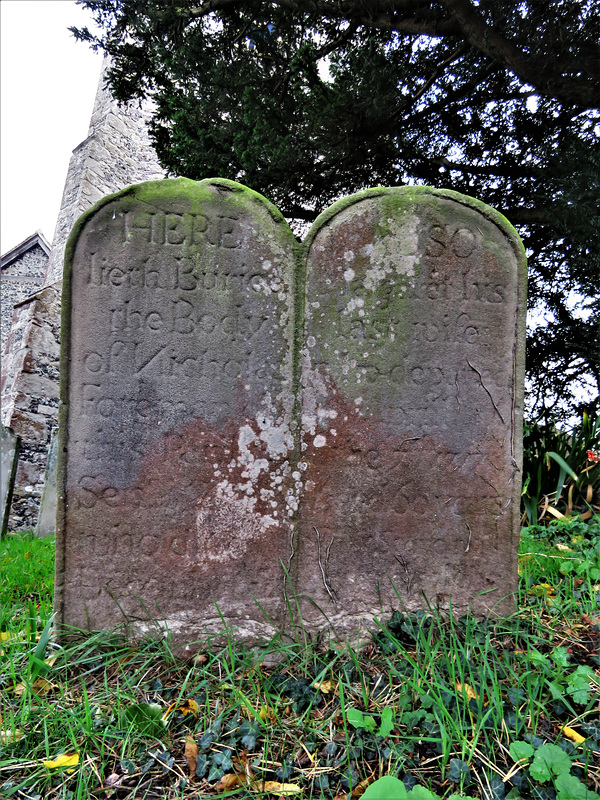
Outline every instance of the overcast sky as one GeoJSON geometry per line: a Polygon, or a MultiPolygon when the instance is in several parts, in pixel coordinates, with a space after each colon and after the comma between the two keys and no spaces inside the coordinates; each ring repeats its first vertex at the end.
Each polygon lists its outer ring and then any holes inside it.
{"type": "Polygon", "coordinates": [[[1,60],[1,139],[1,218],[0,253],[5,253],[38,229],[52,241],[71,152],[86,136],[101,68],[101,55],[92,52],[86,44],[76,42],[67,29],[71,25],[92,25],[88,13],[69,0],[0,0],[1,60]]]}

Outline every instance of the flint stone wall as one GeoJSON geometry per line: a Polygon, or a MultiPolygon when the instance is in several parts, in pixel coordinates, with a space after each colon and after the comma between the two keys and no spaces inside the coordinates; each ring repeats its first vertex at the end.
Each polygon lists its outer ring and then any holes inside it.
{"type": "Polygon", "coordinates": [[[467,197],[430,189],[374,189],[339,202],[317,220],[303,246],[297,243],[279,212],[262,197],[232,182],[176,179],[132,187],[99,203],[79,220],[67,247],[62,341],[56,601],[61,625],[87,629],[108,628],[125,621],[138,634],[166,625],[179,646],[222,629],[220,613],[239,636],[254,639],[286,628],[286,593],[297,591],[306,628],[348,638],[398,606],[423,608],[423,594],[443,609],[503,612],[514,608],[519,512],[526,262],[516,233],[498,213],[467,197]]]}

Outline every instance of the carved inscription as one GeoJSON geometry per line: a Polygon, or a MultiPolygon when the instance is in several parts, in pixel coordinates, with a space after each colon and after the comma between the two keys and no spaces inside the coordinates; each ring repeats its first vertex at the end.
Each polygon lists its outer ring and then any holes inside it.
{"type": "Polygon", "coordinates": [[[306,630],[349,638],[402,605],[417,610],[426,602],[457,611],[510,611],[516,581],[523,356],[524,268],[522,249],[502,218],[469,198],[430,189],[376,189],[338,203],[314,224],[303,253],[274,207],[251,191],[223,180],[195,182],[180,179],[133,187],[101,203],[84,217],[71,243],[66,279],[68,390],[63,398],[62,449],[64,463],[59,551],[58,603],[62,624],[93,628],[112,627],[125,619],[139,634],[150,631],[154,615],[180,644],[220,631],[224,621],[242,637],[253,639],[284,629],[290,588],[296,592],[306,630]]]}
{"type": "MultiPolygon", "coordinates": [[[[334,603],[313,561],[306,557],[299,582],[305,592],[341,626],[344,608],[367,619],[383,604],[418,603],[422,591],[434,602],[494,607],[509,608],[514,581],[514,535],[518,522],[510,441],[515,438],[515,322],[519,302],[516,260],[503,232],[480,213],[445,198],[426,196],[402,203],[395,205],[380,198],[367,198],[330,217],[313,238],[309,255],[306,297],[307,320],[303,367],[303,454],[311,487],[301,506],[300,537],[308,541],[313,527],[328,535],[328,586],[337,599],[334,603]],[[507,569],[497,581],[499,561],[504,559],[507,569]]],[[[302,607],[305,620],[317,619],[314,603],[302,607]]]]}
{"type": "Polygon", "coordinates": [[[247,610],[252,595],[273,621],[282,616],[284,603],[277,590],[283,579],[281,563],[287,559],[289,504],[292,399],[289,355],[293,333],[293,236],[263,199],[210,182],[199,184],[181,179],[134,187],[90,211],[75,241],[67,291],[71,298],[69,379],[65,519],[63,620],[68,624],[108,628],[119,622],[119,607],[138,620],[149,615],[161,597],[163,615],[172,630],[202,633],[206,619],[221,625],[215,602],[250,631],[272,630],[261,611],[247,610]],[[229,587],[230,559],[244,561],[237,570],[238,588],[229,587]],[[185,597],[185,587],[193,587],[193,614],[185,597]],[[178,574],[178,588],[170,585],[178,574]]]}

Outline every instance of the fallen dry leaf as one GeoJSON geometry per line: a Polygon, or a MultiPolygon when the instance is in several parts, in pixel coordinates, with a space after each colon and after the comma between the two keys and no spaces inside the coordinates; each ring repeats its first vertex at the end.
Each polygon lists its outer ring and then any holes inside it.
{"type": "Polygon", "coordinates": [[[368,787],[374,780],[374,776],[365,779],[358,784],[352,791],[352,796],[357,798],[362,796],[368,787]]]}
{"type": "Polygon", "coordinates": [[[332,680],[325,680],[327,681],[318,682],[318,681],[312,684],[313,688],[318,690],[325,694],[331,692],[332,688],[332,680]]]}
{"type": "Polygon", "coordinates": [[[565,737],[566,737],[575,743],[580,744],[584,742],[586,738],[570,727],[568,726],[564,726],[561,730],[565,737]]]}
{"type": "Polygon", "coordinates": [[[595,626],[600,626],[600,618],[595,618],[590,616],[586,614],[582,614],[581,617],[582,622],[586,625],[594,627],[595,626]]]}
{"type": "Polygon", "coordinates": [[[456,682],[456,687],[458,691],[463,693],[469,700],[474,699],[478,699],[478,696],[474,689],[468,684],[463,684],[459,682],[456,682]]]}
{"type": "Polygon", "coordinates": [[[235,773],[228,773],[223,775],[216,787],[218,791],[222,792],[231,790],[246,783],[246,775],[235,773]]]}
{"type": "Polygon", "coordinates": [[[296,784],[281,783],[274,781],[268,781],[254,785],[261,791],[274,794],[286,795],[290,795],[298,793],[302,793],[302,789],[296,784]]]}
{"type": "Polygon", "coordinates": [[[197,763],[198,747],[193,737],[189,736],[185,738],[185,748],[184,752],[190,773],[190,776],[193,781],[197,763]]]}
{"type": "Polygon", "coordinates": [[[162,716],[162,720],[166,721],[167,718],[174,710],[181,711],[184,716],[191,713],[195,714],[198,712],[199,708],[198,704],[192,699],[188,699],[181,703],[178,700],[170,704],[162,716]]]}
{"type": "MultiPolygon", "coordinates": [[[[76,766],[79,762],[79,756],[78,752],[73,754],[63,754],[52,760],[46,760],[42,761],[44,766],[50,769],[55,769],[65,767],[71,767],[76,766]]],[[[74,770],[69,770],[69,772],[74,772],[74,770]]]]}
{"type": "MultiPolygon", "coordinates": [[[[35,680],[30,689],[38,696],[42,696],[48,693],[52,687],[51,683],[45,679],[40,677],[35,680]]],[[[15,685],[13,690],[17,696],[22,696],[27,691],[27,687],[25,683],[20,683],[15,685]]]]}
{"type": "Polygon", "coordinates": [[[277,715],[273,709],[265,705],[261,705],[261,708],[259,714],[260,717],[263,722],[269,722],[274,723],[277,719],[277,715]]]}
{"type": "Polygon", "coordinates": [[[22,730],[18,729],[11,730],[9,729],[4,730],[0,728],[0,744],[8,744],[13,743],[20,740],[20,739],[24,738],[24,734],[22,730]]]}

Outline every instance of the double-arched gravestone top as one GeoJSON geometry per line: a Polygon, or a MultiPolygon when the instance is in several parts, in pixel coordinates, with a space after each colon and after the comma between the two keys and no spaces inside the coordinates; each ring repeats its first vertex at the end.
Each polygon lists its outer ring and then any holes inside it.
{"type": "Polygon", "coordinates": [[[198,182],[176,179],[137,185],[102,200],[79,220],[68,242],[63,297],[57,582],[57,608],[62,626],[104,630],[125,621],[138,634],[166,626],[180,646],[222,630],[224,622],[239,636],[254,640],[286,628],[290,608],[299,610],[309,633],[326,630],[347,640],[396,607],[423,608],[426,602],[458,611],[505,612],[514,607],[519,516],[526,271],[522,244],[507,221],[489,207],[456,193],[425,188],[371,189],[338,202],[318,218],[303,244],[297,242],[277,208],[244,186],[220,179],[198,182]]]}

